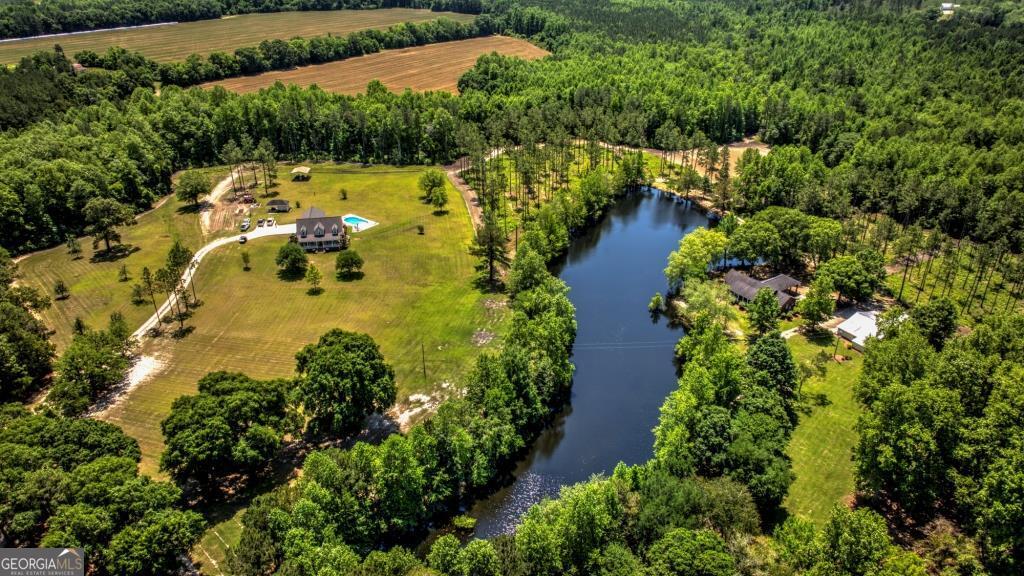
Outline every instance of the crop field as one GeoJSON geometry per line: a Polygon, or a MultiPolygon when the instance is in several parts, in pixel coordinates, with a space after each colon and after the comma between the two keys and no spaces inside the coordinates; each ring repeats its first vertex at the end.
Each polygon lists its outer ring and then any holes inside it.
{"type": "Polygon", "coordinates": [[[343,35],[363,29],[384,28],[400,23],[429,21],[443,17],[462,22],[473,21],[474,15],[446,12],[436,12],[420,9],[391,8],[368,10],[303,11],[240,15],[216,19],[119,30],[97,31],[59,36],[0,42],[0,64],[10,64],[38,50],[51,50],[55,44],[60,44],[68,56],[85,49],[101,52],[112,46],[120,46],[161,62],[181,60],[193,53],[208,54],[216,51],[233,52],[236,48],[255,45],[264,40],[306,37],[327,34],[343,35]]]}
{"type": "Polygon", "coordinates": [[[269,72],[258,75],[232,78],[202,85],[206,87],[218,85],[232,91],[244,93],[266,88],[277,82],[307,86],[314,84],[327,91],[346,94],[363,93],[371,80],[380,80],[389,90],[400,91],[407,88],[419,91],[456,91],[459,77],[474,65],[480,56],[493,52],[530,59],[545,57],[548,52],[522,39],[500,36],[491,36],[381,52],[331,63],[307,66],[290,70],[269,72]]]}
{"type": "Polygon", "coordinates": [[[787,448],[796,477],[783,504],[789,513],[812,521],[820,525],[826,520],[833,505],[842,502],[854,493],[854,464],[851,459],[857,441],[856,422],[860,412],[860,407],[853,395],[853,386],[859,376],[863,361],[861,353],[847,348],[844,341],[839,348],[839,353],[850,358],[839,364],[830,358],[836,345],[834,335],[828,333],[811,338],[796,333],[787,342],[797,364],[808,377],[801,388],[801,398],[807,411],[802,414],[787,448]]]}
{"type": "MultiPolygon", "coordinates": [[[[365,259],[364,278],[351,281],[335,280],[334,253],[312,255],[311,260],[323,274],[322,294],[308,295],[305,281],[279,279],[274,259],[287,236],[260,238],[243,245],[232,244],[217,249],[203,260],[194,283],[201,304],[187,322],[193,332],[178,340],[168,336],[147,340],[140,351],[152,373],[103,415],[139,440],[143,453],[142,471],[156,474],[163,443],[159,425],[176,397],[194,392],[197,379],[214,370],[241,371],[260,378],[292,376],[296,351],[333,327],[365,332],[375,339],[396,372],[400,403],[414,393],[434,393],[446,383],[456,383],[482,350],[498,342],[506,314],[502,297],[480,293],[474,286],[476,259],[468,253],[473,233],[465,205],[452,189],[448,214],[437,215],[419,199],[417,181],[424,168],[362,168],[315,164],[310,182],[282,182],[276,189],[279,197],[301,205],[279,221],[293,221],[300,211],[313,205],[332,215],[353,213],[380,223],[375,227],[355,234],[351,246],[365,259]],[[242,271],[241,251],[251,254],[251,271],[242,271]],[[340,189],[346,189],[347,199],[341,200],[340,189]]],[[[252,217],[265,217],[265,208],[255,208],[252,217]]]]}

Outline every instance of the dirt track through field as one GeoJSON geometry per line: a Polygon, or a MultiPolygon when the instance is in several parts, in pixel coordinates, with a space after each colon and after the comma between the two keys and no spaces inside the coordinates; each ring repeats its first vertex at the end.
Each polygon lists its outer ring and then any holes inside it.
{"type": "Polygon", "coordinates": [[[459,77],[474,64],[481,55],[493,52],[530,59],[536,59],[548,55],[546,51],[521,39],[501,36],[491,36],[388,51],[331,63],[229,79],[201,85],[207,87],[219,85],[233,91],[245,93],[268,87],[278,81],[305,86],[316,84],[324,90],[346,94],[356,94],[364,92],[368,83],[376,78],[391,90],[398,91],[408,88],[419,91],[456,91],[459,77]]]}
{"type": "Polygon", "coordinates": [[[358,30],[389,27],[404,22],[422,22],[444,17],[461,22],[473,21],[473,15],[415,9],[393,8],[388,9],[285,12],[234,16],[217,19],[140,28],[99,31],[56,37],[31,38],[15,41],[0,43],[0,63],[15,63],[22,57],[39,50],[51,50],[55,44],[60,44],[68,56],[87,49],[102,53],[110,46],[120,46],[161,62],[180,60],[193,53],[208,54],[217,51],[233,52],[237,48],[257,45],[264,39],[289,39],[297,36],[308,37],[327,34],[344,35],[358,30]]]}

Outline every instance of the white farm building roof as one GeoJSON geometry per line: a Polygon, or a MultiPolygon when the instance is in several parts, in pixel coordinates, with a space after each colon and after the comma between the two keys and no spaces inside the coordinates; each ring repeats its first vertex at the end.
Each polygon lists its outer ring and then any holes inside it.
{"type": "Polygon", "coordinates": [[[840,324],[837,328],[839,335],[850,341],[855,349],[859,351],[863,351],[867,339],[877,335],[878,329],[874,313],[868,313],[856,312],[849,318],[840,324]]]}

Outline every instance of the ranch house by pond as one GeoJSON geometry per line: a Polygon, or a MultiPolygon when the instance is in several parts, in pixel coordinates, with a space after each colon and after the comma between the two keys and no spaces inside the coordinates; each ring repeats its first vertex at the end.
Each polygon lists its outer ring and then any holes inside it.
{"type": "Polygon", "coordinates": [[[321,210],[315,207],[309,207],[296,222],[296,239],[299,245],[308,252],[339,250],[345,247],[348,241],[346,228],[341,216],[328,216],[321,210]]]}
{"type": "Polygon", "coordinates": [[[788,311],[793,307],[796,301],[794,291],[802,285],[799,281],[785,274],[780,274],[766,280],[758,280],[741,271],[733,269],[727,272],[724,279],[730,290],[741,304],[752,301],[761,288],[769,288],[775,293],[781,310],[788,311]]]}

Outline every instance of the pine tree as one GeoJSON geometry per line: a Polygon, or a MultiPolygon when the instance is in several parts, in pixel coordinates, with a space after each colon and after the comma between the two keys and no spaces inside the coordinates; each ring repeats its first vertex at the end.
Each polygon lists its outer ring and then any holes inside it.
{"type": "Polygon", "coordinates": [[[496,221],[493,210],[488,210],[484,218],[484,224],[478,233],[471,251],[473,255],[482,259],[483,265],[487,270],[487,281],[492,287],[497,285],[499,267],[507,267],[510,261],[507,249],[508,238],[496,221]]]}

